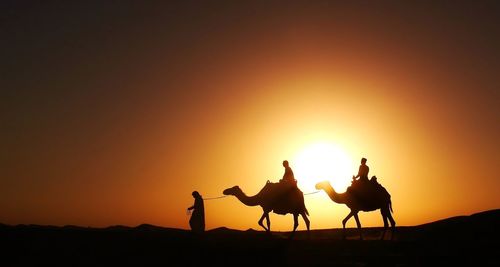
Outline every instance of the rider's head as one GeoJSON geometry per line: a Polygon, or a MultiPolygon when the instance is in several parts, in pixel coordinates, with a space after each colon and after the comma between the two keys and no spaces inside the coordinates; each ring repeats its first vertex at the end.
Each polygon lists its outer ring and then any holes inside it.
{"type": "Polygon", "coordinates": [[[367,160],[366,158],[362,158],[361,160],[361,164],[366,164],[367,160]]]}
{"type": "Polygon", "coordinates": [[[289,162],[286,160],[283,161],[283,166],[286,167],[290,166],[289,165],[289,162]]]}
{"type": "Polygon", "coordinates": [[[194,198],[201,197],[201,196],[198,191],[194,191],[193,190],[192,195],[194,198]]]}

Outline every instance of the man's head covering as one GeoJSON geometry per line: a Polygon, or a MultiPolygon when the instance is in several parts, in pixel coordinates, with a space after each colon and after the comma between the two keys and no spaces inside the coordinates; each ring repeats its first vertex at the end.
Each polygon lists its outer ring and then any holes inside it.
{"type": "Polygon", "coordinates": [[[201,197],[201,196],[198,191],[193,191],[192,194],[193,197],[201,197]]]}

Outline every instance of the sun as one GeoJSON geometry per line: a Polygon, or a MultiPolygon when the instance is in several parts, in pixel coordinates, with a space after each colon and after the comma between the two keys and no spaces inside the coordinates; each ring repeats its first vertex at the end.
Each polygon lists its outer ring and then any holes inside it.
{"type": "Polygon", "coordinates": [[[344,191],[350,184],[352,175],[355,171],[352,159],[341,147],[333,143],[327,142],[319,142],[307,146],[301,151],[299,151],[291,163],[294,174],[298,182],[298,186],[305,192],[314,191],[316,182],[327,180],[331,182],[332,186],[340,192],[344,191]]]}

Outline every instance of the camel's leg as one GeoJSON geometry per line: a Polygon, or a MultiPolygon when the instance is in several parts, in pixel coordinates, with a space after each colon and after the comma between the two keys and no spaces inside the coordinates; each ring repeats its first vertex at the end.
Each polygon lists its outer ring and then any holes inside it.
{"type": "Polygon", "coordinates": [[[361,228],[361,225],[359,220],[358,213],[356,213],[355,212],[354,217],[356,221],[357,227],[359,232],[360,238],[360,240],[364,240],[363,239],[361,228]]]}
{"type": "Polygon", "coordinates": [[[293,239],[294,235],[299,223],[298,222],[298,214],[293,214],[294,222],[293,230],[289,237],[291,239],[293,239]]]}
{"type": "Polygon", "coordinates": [[[294,219],[294,223],[293,232],[295,232],[297,228],[299,223],[298,222],[298,214],[294,213],[293,215],[294,219]]]}
{"type": "Polygon", "coordinates": [[[301,215],[306,225],[308,233],[310,230],[310,221],[304,211],[303,213],[302,211],[301,215]]]}
{"type": "Polygon", "coordinates": [[[387,218],[389,219],[391,226],[391,240],[393,240],[396,228],[396,223],[392,216],[391,212],[389,210],[387,213],[387,218]]]}
{"type": "Polygon", "coordinates": [[[268,231],[269,233],[270,229],[265,227],[263,223],[263,221],[267,214],[268,216],[268,213],[266,212],[264,212],[260,219],[259,218],[258,224],[266,230],[267,233],[268,231]]]}
{"type": "Polygon", "coordinates": [[[349,219],[355,214],[355,212],[351,210],[351,212],[346,216],[342,222],[343,226],[343,238],[344,240],[346,236],[345,231],[346,233],[346,224],[349,219]]]}
{"type": "Polygon", "coordinates": [[[268,231],[270,231],[271,222],[269,217],[269,213],[265,213],[266,220],[267,224],[268,231]]]}
{"type": "Polygon", "coordinates": [[[306,213],[304,212],[302,212],[301,215],[306,225],[307,229],[307,237],[310,238],[310,220],[308,218],[306,213]]]}
{"type": "Polygon", "coordinates": [[[382,218],[384,223],[384,228],[382,233],[381,240],[385,240],[384,239],[388,226],[388,218],[387,214],[388,210],[384,208],[382,208],[381,211],[382,218]]]}

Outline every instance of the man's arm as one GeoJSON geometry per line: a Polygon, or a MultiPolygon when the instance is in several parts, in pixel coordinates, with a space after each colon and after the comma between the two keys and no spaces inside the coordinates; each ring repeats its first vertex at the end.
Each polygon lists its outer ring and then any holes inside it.
{"type": "Polygon", "coordinates": [[[357,178],[361,176],[362,169],[362,165],[360,165],[358,172],[358,174],[352,178],[357,178]]]}

